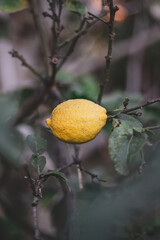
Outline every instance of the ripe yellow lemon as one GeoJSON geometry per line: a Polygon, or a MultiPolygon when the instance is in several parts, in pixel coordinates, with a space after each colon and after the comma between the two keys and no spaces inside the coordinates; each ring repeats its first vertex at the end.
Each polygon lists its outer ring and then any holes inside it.
{"type": "Polygon", "coordinates": [[[97,135],[101,130],[106,123],[107,118],[106,109],[95,103],[91,101],[83,99],[72,99],[74,100],[69,100],[62,103],[57,106],[53,111],[51,115],[51,118],[46,119],[46,122],[49,127],[52,131],[55,136],[61,140],[70,143],[82,143],[87,142],[95,138],[97,135]]]}

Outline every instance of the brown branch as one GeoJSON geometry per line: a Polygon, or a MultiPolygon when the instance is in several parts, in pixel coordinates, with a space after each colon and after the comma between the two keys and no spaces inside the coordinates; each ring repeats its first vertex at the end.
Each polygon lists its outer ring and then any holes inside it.
{"type": "Polygon", "coordinates": [[[36,76],[43,82],[44,82],[44,80],[42,76],[30,65],[29,65],[22,55],[19,54],[18,51],[17,51],[13,49],[14,50],[9,51],[9,53],[11,56],[20,60],[22,65],[23,66],[27,68],[36,76]]]}
{"type": "Polygon", "coordinates": [[[71,42],[70,46],[67,51],[65,55],[62,60],[57,69],[58,70],[61,68],[68,58],[74,51],[76,45],[79,39],[80,35],[77,33],[81,32],[81,31],[83,28],[85,24],[87,19],[85,18],[87,17],[84,17],[81,22],[79,27],[76,31],[77,35],[71,42]]]}
{"type": "Polygon", "coordinates": [[[101,18],[97,16],[90,12],[88,12],[89,15],[104,23],[105,24],[107,24],[108,26],[109,23],[105,21],[101,18]]]}
{"type": "Polygon", "coordinates": [[[155,103],[160,102],[160,97],[149,101],[148,101],[145,103],[141,105],[131,108],[127,109],[129,108],[123,110],[112,116],[109,116],[109,119],[117,117],[119,114],[124,114],[122,113],[127,114],[128,114],[136,110],[141,109],[141,110],[145,107],[151,105],[155,103]]]}
{"type": "Polygon", "coordinates": [[[34,234],[34,238],[35,240],[39,240],[41,239],[40,236],[40,232],[38,222],[38,208],[39,198],[42,197],[41,192],[42,186],[42,182],[43,178],[42,180],[40,179],[32,179],[32,178],[29,172],[28,167],[29,166],[25,166],[25,171],[32,190],[33,198],[32,205],[33,221],[34,234]]]}
{"type": "Polygon", "coordinates": [[[98,96],[97,103],[100,104],[101,102],[104,91],[105,86],[108,81],[109,81],[110,75],[110,68],[112,60],[112,49],[114,38],[114,20],[116,11],[118,11],[118,7],[113,5],[113,0],[108,0],[108,4],[110,13],[110,19],[107,25],[107,26],[109,30],[108,47],[108,52],[106,58],[105,56],[106,61],[106,65],[105,76],[103,80],[100,84],[100,91],[98,96]]]}
{"type": "Polygon", "coordinates": [[[45,36],[44,30],[42,26],[40,15],[40,11],[38,3],[38,1],[34,0],[28,0],[29,5],[30,7],[31,13],[32,13],[35,25],[36,28],[39,34],[40,39],[41,43],[41,45],[44,57],[44,64],[47,78],[49,75],[49,70],[48,53],[48,49],[45,36]]]}
{"type": "MultiPolygon", "coordinates": [[[[92,21],[87,23],[84,28],[80,31],[76,32],[75,30],[75,33],[72,37],[67,39],[63,42],[60,44],[59,44],[58,48],[60,49],[64,47],[69,44],[76,39],[77,39],[77,37],[79,38],[83,35],[87,33],[87,30],[93,26],[93,25],[99,21],[100,20],[96,19],[92,21]]],[[[100,14],[99,17],[100,18],[104,17],[108,12],[109,11],[105,11],[105,12],[100,14]]]]}

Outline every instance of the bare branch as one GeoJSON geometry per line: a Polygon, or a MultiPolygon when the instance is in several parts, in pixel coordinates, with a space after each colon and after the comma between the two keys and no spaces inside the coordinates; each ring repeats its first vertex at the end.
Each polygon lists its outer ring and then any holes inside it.
{"type": "MultiPolygon", "coordinates": [[[[133,113],[132,112],[139,109],[141,110],[145,107],[151,105],[155,103],[160,102],[160,97],[149,101],[148,101],[145,103],[141,105],[131,108],[127,109],[129,108],[127,108],[112,116],[109,116],[108,119],[111,119],[116,117],[120,114],[124,114],[122,113],[127,114],[132,114],[130,113],[135,114],[133,113]]],[[[137,112],[136,114],[138,114],[137,112]]]]}
{"type": "Polygon", "coordinates": [[[11,54],[11,56],[20,60],[22,65],[23,66],[27,68],[36,76],[43,82],[44,82],[44,80],[42,76],[30,65],[27,63],[23,56],[18,53],[19,52],[13,49],[12,51],[9,51],[9,54],[11,54]]]}
{"type": "MultiPolygon", "coordinates": [[[[59,44],[58,48],[60,49],[64,47],[69,44],[76,39],[81,37],[82,35],[86,34],[88,29],[92,27],[92,26],[100,20],[96,19],[92,21],[87,23],[84,28],[80,31],[76,32],[75,30],[75,33],[72,37],[67,39],[63,42],[60,44],[59,44]]],[[[99,15],[99,18],[101,18],[105,16],[108,12],[109,11],[105,11],[105,12],[99,15]]]]}
{"type": "Polygon", "coordinates": [[[106,58],[105,56],[106,62],[106,64],[105,77],[101,83],[100,86],[100,91],[98,96],[97,103],[100,104],[101,102],[104,91],[105,86],[108,81],[109,81],[110,75],[110,68],[112,60],[112,49],[114,38],[114,20],[116,11],[118,11],[119,10],[117,6],[114,6],[113,1],[114,0],[108,0],[108,4],[110,13],[110,19],[108,24],[107,25],[107,26],[109,30],[108,47],[108,52],[106,58]]]}
{"type": "Polygon", "coordinates": [[[30,7],[31,13],[32,13],[35,25],[36,28],[39,34],[41,42],[41,46],[43,51],[44,58],[44,62],[46,74],[47,78],[49,74],[49,69],[48,54],[48,50],[46,42],[45,34],[44,33],[44,29],[43,29],[40,17],[40,11],[38,3],[38,1],[34,0],[28,0],[29,5],[30,7]]]}

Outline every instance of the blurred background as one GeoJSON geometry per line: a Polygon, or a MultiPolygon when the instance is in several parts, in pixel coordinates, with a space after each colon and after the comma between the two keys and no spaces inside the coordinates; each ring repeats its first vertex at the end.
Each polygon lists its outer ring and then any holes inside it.
{"type": "MultiPolygon", "coordinates": [[[[58,181],[53,178],[46,182],[43,191],[43,197],[40,201],[38,214],[42,239],[95,240],[130,240],[134,239],[141,240],[160,240],[160,196],[159,192],[160,186],[159,178],[160,164],[160,140],[144,148],[144,157],[147,164],[141,175],[135,173],[126,177],[119,175],[115,170],[109,156],[108,141],[112,126],[109,122],[94,140],[88,143],[80,145],[80,158],[83,162],[85,168],[97,174],[100,178],[105,179],[107,183],[92,182],[90,177],[83,172],[83,190],[79,189],[76,167],[69,169],[66,174],[73,189],[73,196],[66,197],[58,181]],[[68,218],[74,212],[74,217],[68,218]]],[[[47,150],[45,154],[47,161],[45,170],[54,169],[72,161],[74,150],[73,146],[59,141],[46,129],[45,120],[50,114],[52,110],[59,102],[55,96],[50,99],[43,99],[42,104],[13,128],[12,124],[17,115],[27,101],[43,86],[39,79],[23,66],[20,61],[9,54],[12,49],[17,50],[21,56],[43,76],[44,72],[44,58],[41,43],[34,25],[32,15],[28,9],[19,9],[15,11],[13,2],[0,0],[0,41],[0,186],[0,231],[2,240],[17,240],[21,239],[28,240],[33,239],[32,208],[31,210],[32,193],[29,183],[25,178],[24,165],[29,164],[31,153],[26,143],[26,137],[30,134],[37,134],[47,140],[47,150]]],[[[122,107],[125,96],[130,99],[129,108],[149,100],[160,97],[160,0],[118,0],[114,2],[120,7],[115,18],[115,39],[113,47],[113,58],[111,68],[110,81],[106,84],[105,93],[102,100],[102,105],[109,111],[122,107]]],[[[106,25],[98,21],[81,36],[74,50],[57,74],[56,79],[57,87],[64,99],[83,98],[96,101],[99,91],[99,83],[103,80],[105,72],[105,58],[107,54],[108,32],[106,25]]],[[[64,28],[61,34],[59,44],[72,37],[78,27],[83,15],[88,16],[87,11],[99,16],[102,6],[101,0],[82,0],[79,10],[73,11],[66,2],[63,10],[61,22],[64,28]]],[[[146,107],[140,119],[144,126],[151,126],[160,124],[160,103],[146,107]]],[[[48,62],[50,61],[52,45],[52,22],[50,18],[41,16],[48,49],[48,62]]],[[[41,12],[48,11],[48,0],[39,1],[41,12]]],[[[62,60],[67,51],[67,46],[61,49],[58,57],[62,60]]],[[[30,167],[31,174],[36,177],[34,170],[30,167]]],[[[102,19],[108,21],[108,15],[102,19]]]]}

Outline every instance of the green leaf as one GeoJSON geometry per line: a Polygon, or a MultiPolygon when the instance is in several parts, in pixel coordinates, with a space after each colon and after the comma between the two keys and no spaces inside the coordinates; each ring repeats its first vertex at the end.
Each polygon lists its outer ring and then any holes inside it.
{"type": "Polygon", "coordinates": [[[123,127],[118,127],[114,129],[109,138],[109,149],[111,160],[113,161],[115,169],[117,172],[123,175],[127,175],[128,173],[127,159],[128,149],[128,145],[132,135],[127,133],[123,127]]]}
{"type": "Polygon", "coordinates": [[[116,127],[109,137],[109,148],[111,160],[113,161],[115,168],[116,171],[122,175],[128,175],[131,171],[134,168],[140,164],[140,152],[147,141],[147,135],[144,133],[140,132],[141,127],[142,129],[141,123],[139,124],[135,121],[128,122],[129,118],[121,117],[122,123],[120,127],[116,127]],[[131,123],[135,123],[134,128],[131,123]],[[128,121],[123,122],[124,119],[128,121]]]}
{"type": "Polygon", "coordinates": [[[67,10],[73,12],[80,14],[84,14],[85,12],[85,4],[80,2],[81,1],[73,0],[71,1],[67,1],[65,5],[67,10]]]}
{"type": "Polygon", "coordinates": [[[145,133],[147,134],[148,138],[148,140],[151,144],[156,142],[157,140],[158,142],[158,138],[156,134],[152,131],[148,129],[145,129],[145,133]]]}
{"type": "Polygon", "coordinates": [[[64,182],[67,186],[70,191],[70,189],[69,182],[67,178],[65,177],[64,173],[57,171],[52,170],[50,171],[49,171],[43,175],[41,176],[47,177],[47,178],[51,176],[55,177],[59,180],[64,182]]]}
{"type": "Polygon", "coordinates": [[[27,143],[30,148],[32,151],[34,153],[39,155],[45,152],[47,147],[47,141],[44,139],[36,135],[28,135],[27,138],[27,143]]]}
{"type": "Polygon", "coordinates": [[[42,172],[46,164],[46,158],[43,156],[39,156],[35,154],[34,153],[31,157],[30,161],[36,172],[40,173],[41,172],[42,172]]]}
{"type": "Polygon", "coordinates": [[[142,130],[143,125],[142,124],[139,120],[132,116],[125,114],[120,114],[118,118],[121,122],[121,127],[123,127],[126,131],[127,132],[131,134],[133,133],[133,130],[135,130],[139,132],[143,131],[142,130]]]}
{"type": "Polygon", "coordinates": [[[22,10],[28,7],[28,5],[27,0],[0,0],[0,10],[7,12],[14,12],[22,10]]]}
{"type": "Polygon", "coordinates": [[[129,142],[127,158],[128,162],[129,165],[133,165],[131,166],[133,167],[140,164],[139,160],[138,155],[140,155],[140,152],[143,148],[147,141],[147,135],[145,133],[141,133],[135,130],[134,129],[133,134],[129,142]]]}

